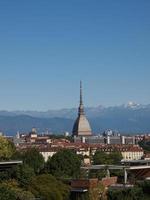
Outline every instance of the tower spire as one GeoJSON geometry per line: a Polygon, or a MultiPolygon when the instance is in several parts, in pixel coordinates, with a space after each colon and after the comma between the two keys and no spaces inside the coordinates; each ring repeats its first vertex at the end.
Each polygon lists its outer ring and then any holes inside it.
{"type": "Polygon", "coordinates": [[[80,81],[80,105],[83,105],[83,99],[82,94],[83,96],[82,91],[82,81],[80,81]]]}
{"type": "Polygon", "coordinates": [[[82,87],[82,81],[80,81],[80,98],[78,112],[78,116],[74,124],[72,132],[73,134],[73,136],[81,137],[84,136],[91,136],[92,134],[91,128],[89,123],[85,115],[84,110],[83,100],[82,87]]]}
{"type": "Polygon", "coordinates": [[[82,81],[80,81],[80,100],[79,111],[78,115],[79,113],[79,117],[81,115],[84,115],[84,111],[83,100],[82,85],[82,81]]]}

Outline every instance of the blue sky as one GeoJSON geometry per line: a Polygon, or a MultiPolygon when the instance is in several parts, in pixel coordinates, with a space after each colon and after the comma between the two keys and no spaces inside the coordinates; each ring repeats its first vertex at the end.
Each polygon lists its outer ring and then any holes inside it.
{"type": "Polygon", "coordinates": [[[79,101],[79,81],[82,80],[84,89],[84,101],[86,106],[109,105],[117,105],[125,103],[131,100],[140,103],[146,104],[150,103],[150,4],[150,0],[128,0],[124,1],[118,0],[57,0],[53,1],[47,0],[28,0],[24,1],[16,0],[1,0],[0,3],[0,110],[43,110],[64,108],[68,108],[77,106],[79,101]]]}

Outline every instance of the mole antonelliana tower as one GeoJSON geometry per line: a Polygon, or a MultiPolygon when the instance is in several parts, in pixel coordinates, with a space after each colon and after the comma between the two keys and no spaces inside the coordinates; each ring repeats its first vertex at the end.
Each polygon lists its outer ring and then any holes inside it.
{"type": "Polygon", "coordinates": [[[85,115],[84,111],[82,92],[82,82],[80,82],[80,103],[78,111],[78,116],[73,127],[73,136],[91,136],[92,134],[91,128],[89,123],[85,115]]]}

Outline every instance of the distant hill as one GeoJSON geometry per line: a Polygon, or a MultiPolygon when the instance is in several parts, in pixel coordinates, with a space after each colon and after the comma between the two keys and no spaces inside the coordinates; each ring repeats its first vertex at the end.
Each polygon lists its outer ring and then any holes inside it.
{"type": "MultiPolygon", "coordinates": [[[[102,132],[106,129],[110,129],[117,130],[124,133],[141,133],[150,132],[150,105],[143,105],[137,104],[130,102],[126,105],[119,106],[113,107],[102,107],[102,106],[86,108],[85,109],[86,114],[91,124],[93,132],[98,133],[102,132]]],[[[0,111],[0,130],[6,132],[4,133],[12,134],[18,131],[25,132],[31,130],[32,127],[37,127],[39,131],[44,131],[47,129],[55,133],[61,133],[65,131],[71,132],[74,121],[77,116],[77,109],[73,108],[72,109],[50,110],[45,112],[31,111],[15,111],[11,112],[5,111],[0,111]]]]}

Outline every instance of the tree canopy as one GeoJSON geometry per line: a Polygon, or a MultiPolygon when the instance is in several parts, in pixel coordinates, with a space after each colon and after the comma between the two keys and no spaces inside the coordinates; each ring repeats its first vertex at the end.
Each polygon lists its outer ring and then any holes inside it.
{"type": "Polygon", "coordinates": [[[0,159],[1,161],[5,160],[9,160],[12,156],[15,150],[15,148],[12,142],[11,142],[7,139],[1,136],[0,137],[0,159]]]}
{"type": "MultiPolygon", "coordinates": [[[[48,200],[68,200],[69,198],[69,186],[68,186],[60,181],[56,180],[52,175],[47,174],[46,175],[44,170],[42,171],[45,165],[44,159],[37,149],[34,148],[28,149],[24,151],[19,152],[15,151],[15,147],[6,139],[2,137],[0,137],[0,156],[1,160],[6,160],[11,158],[16,159],[22,160],[23,161],[23,165],[17,166],[0,172],[0,200],[19,200],[34,199],[34,196],[37,197],[48,200]],[[41,175],[37,175],[41,173],[45,173],[41,175]]],[[[69,154],[69,156],[75,155],[73,154],[69,154]]]]}
{"type": "Polygon", "coordinates": [[[78,176],[80,172],[81,160],[77,154],[73,151],[71,150],[66,149],[62,150],[53,155],[52,157],[48,159],[47,164],[48,171],[52,174],[57,177],[76,177],[78,176]]]}
{"type": "Polygon", "coordinates": [[[93,157],[93,164],[97,165],[98,164],[107,164],[105,165],[117,164],[121,161],[122,157],[121,153],[119,152],[112,152],[108,154],[104,152],[102,152],[98,150],[98,152],[97,150],[93,157]]]}
{"type": "Polygon", "coordinates": [[[145,200],[149,200],[150,198],[150,181],[142,181],[140,182],[139,182],[132,188],[113,189],[109,189],[108,192],[108,200],[142,200],[140,199],[145,200]]]}
{"type": "Polygon", "coordinates": [[[145,150],[143,151],[150,152],[150,141],[147,141],[143,140],[139,142],[139,145],[145,150]]]}
{"type": "Polygon", "coordinates": [[[24,188],[27,188],[30,183],[32,178],[35,176],[34,169],[30,167],[27,165],[21,165],[23,166],[18,166],[16,172],[16,178],[20,186],[24,188]]]}
{"type": "Polygon", "coordinates": [[[41,197],[40,198],[48,200],[68,200],[69,198],[69,187],[64,184],[61,182],[57,180],[52,175],[46,174],[42,174],[44,175],[39,175],[34,177],[32,180],[30,186],[29,184],[29,189],[37,198],[41,197]]]}
{"type": "Polygon", "coordinates": [[[22,158],[24,163],[25,164],[34,169],[35,173],[39,173],[41,169],[42,170],[44,166],[44,159],[43,157],[36,148],[31,148],[27,150],[22,154],[22,158]]]}
{"type": "Polygon", "coordinates": [[[108,190],[108,200],[139,200],[143,199],[143,196],[142,189],[137,187],[133,187],[135,188],[123,189],[112,189],[108,190]]]}
{"type": "Polygon", "coordinates": [[[19,187],[18,183],[14,180],[11,180],[7,181],[0,183],[0,200],[20,200],[33,199],[34,197],[34,196],[31,192],[27,191],[22,188],[19,187]]]}

